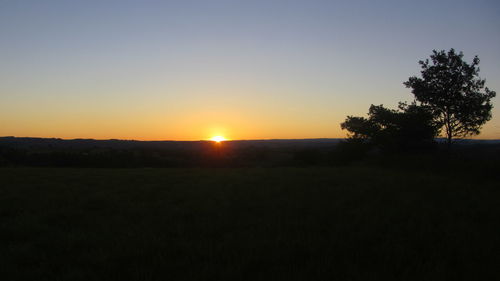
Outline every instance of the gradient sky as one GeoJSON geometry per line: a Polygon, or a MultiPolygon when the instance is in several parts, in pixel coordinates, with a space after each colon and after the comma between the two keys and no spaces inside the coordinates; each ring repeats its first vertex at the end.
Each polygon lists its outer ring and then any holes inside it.
{"type": "MultiPolygon", "coordinates": [[[[411,76],[419,73],[418,60],[427,58],[433,49],[455,49],[464,52],[467,62],[476,54],[480,57],[481,77],[486,78],[488,87],[500,93],[500,1],[403,1],[337,1],[217,0],[183,1],[115,0],[55,1],[0,0],[0,136],[26,136],[72,138],[167,140],[197,140],[219,135],[234,139],[302,138],[346,137],[339,125],[347,115],[365,115],[370,104],[381,104],[395,108],[398,101],[412,101],[412,93],[401,84],[411,76]]],[[[497,97],[494,101],[493,119],[485,126],[479,138],[500,138],[500,104],[497,97]]]]}

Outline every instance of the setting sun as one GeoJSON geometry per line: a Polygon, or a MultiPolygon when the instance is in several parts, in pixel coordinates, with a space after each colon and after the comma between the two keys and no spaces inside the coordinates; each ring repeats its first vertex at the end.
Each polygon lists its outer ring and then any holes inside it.
{"type": "Polygon", "coordinates": [[[214,141],[219,143],[219,142],[223,141],[227,141],[225,140],[227,139],[222,136],[215,136],[210,139],[210,140],[214,141]]]}

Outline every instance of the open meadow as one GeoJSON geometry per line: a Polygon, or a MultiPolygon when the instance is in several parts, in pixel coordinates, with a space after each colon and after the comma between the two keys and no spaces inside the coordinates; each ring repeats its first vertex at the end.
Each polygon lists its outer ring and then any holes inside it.
{"type": "Polygon", "coordinates": [[[179,0],[157,1],[90,0],[80,1],[0,0],[0,281],[463,281],[500,281],[500,107],[497,94],[500,88],[500,0],[466,1],[440,0],[400,1],[179,0]]]}
{"type": "Polygon", "coordinates": [[[443,173],[361,165],[337,167],[260,168],[112,169],[70,168],[0,168],[0,280],[28,280],[349,280],[489,280],[500,275],[498,264],[500,256],[500,189],[496,178],[475,176],[464,173],[443,173]]]}

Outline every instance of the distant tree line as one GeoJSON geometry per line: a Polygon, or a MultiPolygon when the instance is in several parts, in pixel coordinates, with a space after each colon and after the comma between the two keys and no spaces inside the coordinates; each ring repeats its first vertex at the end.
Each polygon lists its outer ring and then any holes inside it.
{"type": "MultiPolygon", "coordinates": [[[[182,143],[171,148],[151,147],[133,147],[81,148],[54,146],[49,148],[32,146],[14,147],[0,144],[0,167],[17,167],[21,166],[40,167],[113,168],[142,168],[146,167],[173,168],[227,168],[250,167],[308,167],[358,165],[366,166],[373,165],[401,168],[458,171],[469,172],[476,170],[484,176],[500,175],[499,165],[500,157],[500,142],[486,142],[457,145],[451,154],[445,149],[426,150],[425,144],[407,141],[414,132],[406,132],[407,124],[414,121],[402,117],[402,122],[391,123],[384,132],[373,137],[382,144],[387,145],[384,149],[394,149],[391,145],[399,149],[399,153],[370,153],[373,146],[362,143],[339,142],[326,145],[315,144],[310,146],[284,145],[272,146],[239,146],[229,142],[218,145],[208,142],[189,144],[182,143]],[[391,138],[386,142],[385,138],[394,132],[398,133],[400,138],[391,138]],[[414,149],[420,149],[416,154],[414,149]]],[[[404,110],[393,111],[385,109],[375,108],[376,115],[381,113],[399,117],[406,114],[404,110]]],[[[365,141],[363,138],[356,141],[365,141]]]]}
{"type": "MultiPolygon", "coordinates": [[[[120,143],[113,147],[80,148],[59,146],[44,147],[36,146],[23,146],[19,147],[0,144],[0,166],[68,167],[111,168],[161,167],[263,167],[286,166],[323,165],[335,164],[337,157],[333,156],[336,150],[335,144],[323,145],[318,144],[310,146],[297,145],[293,144],[272,146],[248,145],[240,145],[230,142],[219,144],[211,142],[197,142],[193,144],[184,143],[170,147],[120,147],[120,143]]],[[[344,156],[341,161],[349,161],[344,156]]]]}

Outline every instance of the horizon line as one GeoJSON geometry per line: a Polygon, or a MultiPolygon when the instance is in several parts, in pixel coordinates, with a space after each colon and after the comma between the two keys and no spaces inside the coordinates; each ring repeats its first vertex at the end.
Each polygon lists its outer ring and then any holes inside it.
{"type": "MultiPolygon", "coordinates": [[[[146,140],[140,139],[127,139],[107,138],[103,139],[97,138],[72,138],[50,137],[26,136],[18,137],[20,136],[0,136],[0,139],[5,138],[22,138],[41,139],[45,139],[68,140],[85,140],[108,141],[116,140],[121,141],[133,141],[156,142],[154,141],[163,142],[171,141],[180,142],[189,142],[210,141],[214,140],[208,139],[189,140],[185,140],[163,139],[165,140],[151,139],[146,140]]],[[[223,141],[256,141],[277,140],[313,140],[344,139],[348,138],[337,138],[319,137],[317,138],[273,138],[251,139],[228,139],[223,141]]]]}
{"type": "MultiPolygon", "coordinates": [[[[122,139],[110,138],[106,139],[90,138],[72,138],[50,137],[33,137],[25,136],[21,137],[15,136],[0,136],[0,139],[10,138],[27,139],[47,139],[68,141],[77,140],[83,140],[106,141],[125,141],[148,142],[187,142],[214,141],[209,139],[189,140],[151,140],[129,139],[122,139]]],[[[237,141],[265,141],[288,140],[345,140],[349,137],[330,138],[326,137],[319,137],[317,138],[274,138],[252,139],[230,139],[224,140],[224,142],[237,141]]],[[[489,141],[496,140],[500,141],[500,138],[462,138],[460,139],[455,139],[455,141],[468,140],[485,141],[489,141]]],[[[445,137],[437,137],[436,140],[445,139],[445,137]]]]}

